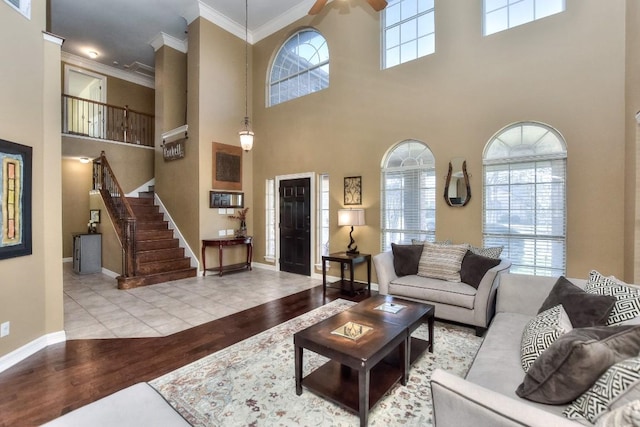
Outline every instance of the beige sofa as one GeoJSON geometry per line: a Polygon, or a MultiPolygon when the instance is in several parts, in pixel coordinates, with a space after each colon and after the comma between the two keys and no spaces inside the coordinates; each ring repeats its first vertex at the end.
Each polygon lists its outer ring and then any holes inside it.
{"type": "Polygon", "coordinates": [[[462,282],[450,282],[438,279],[413,275],[398,277],[394,269],[393,254],[390,250],[374,255],[373,260],[376,271],[380,294],[396,296],[416,301],[425,302],[434,305],[436,318],[458,322],[476,327],[476,333],[479,337],[485,332],[495,312],[495,297],[500,281],[501,273],[506,272],[512,264],[509,260],[504,259],[496,266],[488,270],[482,279],[477,289],[462,282]]]}

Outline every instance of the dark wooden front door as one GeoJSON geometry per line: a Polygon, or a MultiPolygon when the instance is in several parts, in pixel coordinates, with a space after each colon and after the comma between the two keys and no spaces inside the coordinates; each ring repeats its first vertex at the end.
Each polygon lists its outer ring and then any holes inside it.
{"type": "Polygon", "coordinates": [[[280,181],[279,195],[280,203],[280,270],[309,276],[311,272],[310,259],[311,232],[310,201],[310,177],[280,181]]]}

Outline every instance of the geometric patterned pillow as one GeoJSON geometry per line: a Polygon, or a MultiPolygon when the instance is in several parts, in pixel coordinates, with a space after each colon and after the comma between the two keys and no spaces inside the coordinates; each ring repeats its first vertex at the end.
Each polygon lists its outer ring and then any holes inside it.
{"type": "Polygon", "coordinates": [[[536,360],[557,338],[573,329],[567,314],[561,304],[560,304],[539,314],[528,322],[523,332],[521,340],[521,364],[526,373],[536,360]]]}
{"type": "Polygon", "coordinates": [[[640,289],[631,287],[618,281],[612,277],[606,277],[594,270],[589,273],[589,279],[585,287],[587,293],[611,296],[616,297],[616,302],[611,312],[607,321],[607,326],[615,325],[634,318],[640,316],[640,289]]]}
{"type": "Polygon", "coordinates": [[[503,246],[495,247],[491,247],[483,248],[471,246],[469,250],[475,254],[490,258],[496,259],[500,258],[501,253],[503,249],[503,246]]]}
{"type": "Polygon", "coordinates": [[[625,394],[636,392],[640,385],[640,357],[627,359],[612,366],[595,382],[593,386],[574,401],[567,407],[563,413],[567,418],[578,419],[583,418],[594,424],[598,418],[609,410],[612,404],[621,399],[623,399],[625,394]]]}

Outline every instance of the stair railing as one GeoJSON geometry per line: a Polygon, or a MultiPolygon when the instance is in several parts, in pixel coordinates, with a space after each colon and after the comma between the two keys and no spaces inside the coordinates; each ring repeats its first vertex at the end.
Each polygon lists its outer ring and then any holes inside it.
{"type": "Polygon", "coordinates": [[[135,246],[136,224],[136,220],[135,215],[108,162],[104,151],[102,151],[100,157],[93,160],[93,180],[94,190],[98,190],[102,196],[106,207],[110,215],[116,226],[116,231],[121,242],[123,250],[122,254],[123,276],[130,277],[137,275],[137,267],[135,246]]]}

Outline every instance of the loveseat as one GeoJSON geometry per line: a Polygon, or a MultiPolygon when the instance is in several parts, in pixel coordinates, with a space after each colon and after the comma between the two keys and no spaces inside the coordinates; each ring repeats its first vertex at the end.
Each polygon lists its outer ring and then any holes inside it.
{"type": "Polygon", "coordinates": [[[495,301],[496,291],[499,287],[501,274],[509,269],[511,262],[506,259],[500,259],[498,264],[482,273],[478,278],[479,284],[475,287],[461,281],[454,282],[431,277],[427,277],[416,274],[398,275],[394,266],[394,251],[385,251],[374,256],[373,261],[376,271],[380,294],[396,296],[416,301],[429,303],[435,306],[435,316],[440,319],[448,320],[474,326],[478,337],[482,335],[491,321],[495,311],[495,301]]]}
{"type": "MultiPolygon", "coordinates": [[[[521,356],[523,331],[531,324],[544,302],[548,301],[550,292],[557,287],[558,278],[521,275],[508,273],[502,275],[497,294],[496,313],[469,371],[464,379],[440,369],[435,369],[431,379],[435,426],[461,426],[465,425],[482,426],[571,426],[590,425],[585,418],[580,421],[568,418],[562,414],[568,406],[574,405],[577,400],[564,404],[543,404],[519,397],[516,392],[526,376],[521,356]]],[[[620,394],[610,409],[618,408],[618,414],[607,413],[599,419],[598,423],[613,415],[619,416],[622,410],[627,410],[623,405],[640,398],[640,391],[631,390],[627,395],[620,394]]],[[[632,358],[637,355],[640,333],[637,317],[621,323],[618,327],[632,333],[636,348],[627,351],[632,358]]],[[[583,290],[588,280],[566,279],[583,290]]],[[[598,369],[586,363],[583,368],[588,371],[598,369]]],[[[544,381],[551,380],[551,374],[545,374],[544,381]]],[[[596,374],[598,382],[606,375],[596,374]]],[[[588,391],[598,387],[597,381],[588,391]]],[[[618,304],[617,296],[611,306],[618,304]]],[[[541,382],[543,388],[550,384],[541,382]]],[[[595,345],[592,339],[587,345],[595,345]]],[[[616,422],[605,425],[621,425],[616,422]]],[[[640,298],[634,297],[635,305],[640,298]]],[[[614,351],[614,357],[620,356],[614,351]]],[[[569,356],[563,356],[567,361],[569,356]]],[[[558,387],[551,390],[563,389],[558,387]]]]}

